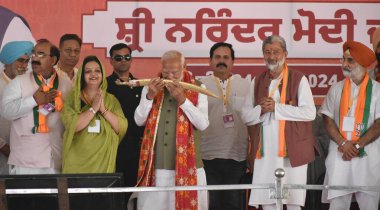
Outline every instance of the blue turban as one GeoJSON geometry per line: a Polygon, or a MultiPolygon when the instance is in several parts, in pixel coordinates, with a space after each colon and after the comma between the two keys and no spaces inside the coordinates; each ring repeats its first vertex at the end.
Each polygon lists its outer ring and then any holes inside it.
{"type": "Polygon", "coordinates": [[[14,42],[10,42],[5,45],[0,53],[0,61],[4,64],[10,64],[14,62],[19,58],[24,55],[30,55],[32,51],[34,46],[32,42],[28,41],[12,41],[14,42]]]}

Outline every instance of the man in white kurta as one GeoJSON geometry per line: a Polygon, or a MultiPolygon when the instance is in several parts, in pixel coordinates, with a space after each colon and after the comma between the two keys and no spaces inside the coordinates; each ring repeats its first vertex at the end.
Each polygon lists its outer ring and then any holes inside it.
{"type": "MultiPolygon", "coordinates": [[[[2,97],[5,86],[17,76],[25,73],[27,68],[28,63],[30,58],[29,57],[34,46],[32,42],[24,41],[13,41],[15,42],[10,42],[5,45],[0,52],[0,62],[5,63],[5,68],[3,72],[1,72],[0,83],[0,102],[2,97]]],[[[9,168],[7,163],[10,150],[9,142],[10,136],[10,122],[1,116],[0,117],[0,175],[9,174],[8,170],[9,168]]]]}
{"type": "MultiPolygon", "coordinates": [[[[187,98],[182,88],[175,83],[164,84],[161,78],[156,78],[151,80],[148,86],[144,87],[142,91],[140,103],[136,109],[134,117],[137,125],[141,126],[146,125],[144,136],[147,135],[148,123],[158,117],[156,134],[154,138],[154,157],[153,161],[155,178],[154,186],[175,186],[177,173],[175,164],[181,160],[177,160],[177,154],[186,152],[181,152],[182,148],[176,148],[176,126],[181,118],[177,120],[177,108],[181,109],[194,128],[195,159],[196,171],[187,166],[188,171],[196,172],[196,181],[197,185],[206,185],[206,177],[201,158],[199,137],[196,137],[195,130],[203,131],[209,125],[207,96],[202,94],[197,94],[197,104],[193,104],[189,98],[187,98]],[[152,117],[153,106],[157,106],[155,101],[157,96],[164,91],[159,115],[152,117]],[[165,116],[173,116],[174,112],[174,118],[165,116]]],[[[176,200],[175,191],[169,192],[142,192],[138,193],[137,206],[139,210],[148,210],[152,209],[159,210],[169,210],[180,209],[176,204],[176,200]]],[[[174,81],[183,81],[185,77],[185,73],[189,75],[185,70],[183,55],[177,51],[167,51],[162,57],[162,78],[174,81]]],[[[207,210],[207,191],[197,191],[197,202],[192,203],[192,209],[207,210]]],[[[146,151],[143,150],[146,146],[143,138],[142,149],[139,159],[142,159],[146,151]]],[[[143,181],[139,174],[138,183],[138,187],[143,181]]],[[[140,160],[139,173],[142,167],[140,160]]],[[[144,174],[149,174],[148,168],[144,174]]],[[[185,141],[191,141],[190,138],[185,141]]],[[[153,180],[153,177],[148,178],[153,180]]],[[[206,86],[200,85],[204,88],[206,86]]]]}
{"type": "MultiPolygon", "coordinates": [[[[307,176],[307,164],[303,163],[304,164],[293,168],[289,157],[279,157],[279,124],[280,120],[289,121],[305,122],[314,120],[316,112],[310,87],[305,76],[300,75],[299,86],[295,90],[298,100],[298,104],[286,104],[280,103],[280,94],[281,90],[280,85],[283,83],[284,73],[286,66],[285,59],[287,55],[285,40],[281,37],[277,36],[272,36],[263,41],[263,51],[265,62],[268,68],[267,73],[271,75],[271,80],[268,78],[269,87],[260,84],[254,87],[259,89],[254,91],[255,94],[267,91],[269,94],[267,99],[255,101],[255,104],[260,104],[262,109],[261,123],[262,123],[262,142],[260,148],[250,154],[250,158],[255,158],[254,162],[253,177],[252,184],[259,184],[274,183],[275,178],[274,171],[278,168],[283,168],[286,176],[282,179],[285,184],[306,184],[307,176]],[[258,153],[261,148],[261,158],[252,155],[258,153]]],[[[270,194],[269,189],[252,189],[248,205],[255,206],[262,205],[264,210],[272,209],[276,209],[276,200],[270,198],[270,194]]],[[[287,209],[302,209],[299,207],[304,205],[306,194],[306,190],[289,190],[289,196],[282,201],[287,205],[287,209]]],[[[261,75],[255,78],[255,83],[261,82],[264,78],[261,75]]],[[[251,135],[259,135],[256,133],[252,134],[250,130],[251,140],[254,139],[251,135]]],[[[287,143],[288,147],[290,141],[286,138],[287,143]]],[[[294,86],[292,83],[287,86],[294,86]]],[[[288,130],[284,132],[292,132],[288,130]]],[[[304,138],[300,135],[299,138],[304,138]]],[[[296,140],[293,144],[298,142],[296,140]]]]}
{"type": "MultiPolygon", "coordinates": [[[[50,84],[51,81],[58,80],[58,86],[56,90],[61,91],[63,99],[71,86],[70,82],[62,78],[54,77],[55,73],[53,67],[59,56],[59,50],[46,39],[37,43],[32,54],[32,63],[33,71],[17,77],[8,84],[4,90],[1,102],[1,115],[6,119],[11,121],[10,138],[10,154],[8,162],[10,166],[9,174],[51,174],[60,172],[61,159],[61,145],[64,128],[60,120],[59,111],[51,112],[47,113],[46,124],[50,130],[47,133],[38,131],[34,132],[32,131],[36,125],[35,122],[34,108],[40,106],[53,102],[57,96],[57,92],[54,89],[49,92],[43,92],[40,88],[36,81],[36,75],[41,75],[42,80],[41,84],[50,84]]],[[[41,106],[38,110],[42,111],[41,106]]]]}
{"type": "MultiPolygon", "coordinates": [[[[357,121],[355,120],[351,124],[349,119],[355,119],[355,114],[359,112],[357,108],[357,104],[360,98],[359,91],[367,77],[366,68],[371,65],[375,59],[373,52],[366,46],[357,42],[350,41],[345,43],[343,48],[342,69],[346,78],[331,87],[319,112],[323,116],[326,129],[330,137],[329,152],[326,161],[326,169],[325,184],[332,185],[355,186],[378,186],[380,189],[380,142],[379,138],[380,132],[380,84],[374,80],[369,78],[367,84],[372,81],[372,94],[364,97],[371,97],[371,101],[368,105],[369,109],[369,113],[366,131],[358,130],[357,121]],[[346,116],[344,116],[340,120],[341,110],[342,96],[344,91],[349,91],[348,94],[353,101],[346,116]],[[350,90],[345,89],[345,82],[351,86],[350,90]],[[360,155],[360,148],[364,150],[364,155],[360,155]],[[358,139],[354,140],[356,133],[358,139]]],[[[327,190],[323,194],[322,201],[330,203],[330,209],[335,210],[348,210],[350,207],[352,196],[354,194],[361,210],[374,210],[378,209],[379,197],[379,192],[327,190]]]]}

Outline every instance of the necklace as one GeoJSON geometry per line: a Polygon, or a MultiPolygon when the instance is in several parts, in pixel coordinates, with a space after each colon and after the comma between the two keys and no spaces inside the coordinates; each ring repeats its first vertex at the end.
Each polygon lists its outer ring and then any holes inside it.
{"type": "Polygon", "coordinates": [[[82,95],[82,96],[86,104],[92,105],[92,100],[89,99],[88,96],[84,90],[81,91],[82,95]]]}

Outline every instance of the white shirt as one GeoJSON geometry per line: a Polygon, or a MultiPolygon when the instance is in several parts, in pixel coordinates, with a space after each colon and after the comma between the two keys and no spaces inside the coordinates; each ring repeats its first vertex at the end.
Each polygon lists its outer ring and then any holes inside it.
{"type": "MultiPolygon", "coordinates": [[[[0,116],[0,148],[1,148],[7,144],[9,145],[10,141],[10,121],[0,116]]],[[[8,168],[9,168],[7,163],[8,159],[6,156],[1,153],[0,154],[0,175],[3,175],[8,174],[8,168]]],[[[1,73],[0,82],[0,102],[2,97],[5,87],[11,79],[3,72],[1,73]]]]}
{"type": "MultiPolygon", "coordinates": [[[[259,119],[261,111],[261,106],[259,105],[253,107],[254,97],[253,89],[254,87],[254,80],[250,83],[249,88],[247,92],[244,97],[244,104],[240,107],[242,112],[241,116],[240,116],[243,122],[247,125],[252,125],[257,123],[259,119]]],[[[228,80],[222,80],[218,79],[219,82],[222,88],[223,94],[225,97],[228,83],[228,80]]],[[[232,81],[234,79],[238,80],[242,79],[240,75],[235,74],[231,76],[232,81]]],[[[233,101],[232,104],[236,103],[236,101],[233,101]]],[[[235,100],[237,99],[232,99],[235,100]]]]}
{"type": "MultiPolygon", "coordinates": [[[[259,120],[255,120],[252,114],[247,116],[248,119],[246,120],[250,122],[249,126],[258,123],[268,121],[271,119],[278,120],[301,121],[311,121],[315,119],[316,115],[316,110],[313,97],[308,81],[304,75],[300,82],[298,90],[298,106],[294,106],[289,104],[283,104],[279,103],[280,101],[280,94],[279,90],[276,90],[273,97],[275,101],[275,108],[274,112],[268,113],[261,116],[259,120]]],[[[279,82],[281,78],[277,78],[272,80],[269,89],[271,90],[277,87],[277,83],[279,82]]]]}
{"type": "MultiPolygon", "coordinates": [[[[326,168],[325,184],[332,185],[343,185],[366,186],[380,186],[380,160],[379,156],[380,152],[380,138],[379,138],[364,147],[367,156],[354,158],[350,161],[344,161],[342,158],[342,154],[338,150],[338,146],[332,139],[330,142],[328,155],[325,162],[326,168]]],[[[331,87],[318,113],[320,115],[325,115],[333,119],[339,129],[340,113],[340,104],[341,96],[344,84],[344,80],[337,83],[331,87]]],[[[366,96],[371,97],[370,112],[368,122],[368,129],[373,125],[374,121],[380,118],[380,84],[373,80],[372,96],[366,96]]],[[[331,199],[340,196],[352,193],[354,191],[344,191],[331,190],[323,192],[322,200],[326,202],[331,199]]],[[[351,98],[353,98],[357,95],[361,85],[357,86],[351,79],[351,98]]],[[[357,100],[354,100],[349,115],[354,116],[356,109],[357,100]]],[[[377,195],[379,193],[370,192],[365,192],[377,195]]],[[[350,140],[351,135],[347,135],[348,139],[350,140]]]]}
{"type": "Polygon", "coordinates": [[[256,124],[260,122],[261,108],[261,106],[259,105],[255,105],[257,106],[253,107],[254,101],[254,92],[255,80],[252,80],[248,93],[245,98],[244,104],[242,108],[242,120],[247,126],[256,124]]]}
{"type": "MultiPolygon", "coordinates": [[[[208,114],[208,105],[207,96],[203,94],[198,94],[198,103],[195,107],[187,98],[185,101],[180,107],[189,120],[198,130],[202,131],[206,129],[209,125],[208,114]]],[[[137,108],[136,107],[134,118],[138,126],[142,126],[146,124],[146,121],[151,110],[153,104],[153,100],[147,100],[146,96],[148,92],[148,88],[149,87],[145,86],[142,91],[141,98],[140,102],[137,108]]],[[[201,85],[202,88],[205,88],[205,85],[201,85]]]]}
{"type": "Polygon", "coordinates": [[[74,83],[74,82],[76,79],[77,74],[79,69],[75,67],[73,69],[74,75],[72,79],[69,76],[65,71],[61,70],[59,66],[57,65],[59,64],[55,65],[54,67],[58,74],[58,76],[63,77],[64,77],[68,80],[74,83]]]}
{"type": "Polygon", "coordinates": [[[15,120],[29,113],[36,105],[37,107],[37,103],[33,97],[33,95],[22,98],[21,86],[20,81],[17,77],[8,84],[6,90],[7,90],[7,94],[3,94],[3,96],[1,100],[1,107],[0,114],[5,118],[9,120],[15,120]]]}

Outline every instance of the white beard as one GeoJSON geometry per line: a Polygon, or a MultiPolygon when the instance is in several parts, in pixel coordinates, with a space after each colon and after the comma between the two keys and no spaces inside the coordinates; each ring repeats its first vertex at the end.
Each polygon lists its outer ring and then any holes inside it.
{"type": "Polygon", "coordinates": [[[352,71],[348,71],[343,69],[342,70],[344,76],[349,78],[353,80],[356,79],[358,80],[359,79],[363,77],[365,73],[365,72],[362,71],[360,66],[355,67],[352,71]]]}
{"type": "Polygon", "coordinates": [[[277,70],[283,66],[285,62],[285,57],[284,57],[279,61],[278,61],[274,64],[269,64],[265,59],[265,63],[268,69],[272,72],[276,71],[277,70]]]}

